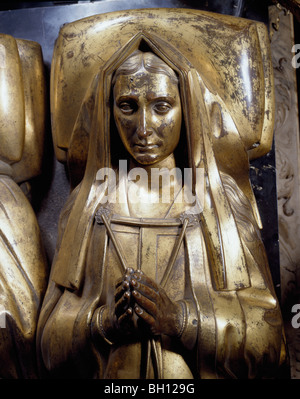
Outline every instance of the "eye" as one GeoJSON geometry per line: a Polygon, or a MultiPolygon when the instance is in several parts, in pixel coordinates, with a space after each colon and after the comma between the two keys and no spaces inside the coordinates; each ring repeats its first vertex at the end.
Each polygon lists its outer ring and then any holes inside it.
{"type": "Polygon", "coordinates": [[[153,108],[158,114],[165,114],[171,110],[172,108],[171,104],[170,104],[167,102],[159,102],[155,104],[153,108]]]}
{"type": "Polygon", "coordinates": [[[136,103],[135,103],[131,101],[123,101],[118,104],[119,109],[125,114],[130,115],[136,111],[137,107],[136,103]]]}

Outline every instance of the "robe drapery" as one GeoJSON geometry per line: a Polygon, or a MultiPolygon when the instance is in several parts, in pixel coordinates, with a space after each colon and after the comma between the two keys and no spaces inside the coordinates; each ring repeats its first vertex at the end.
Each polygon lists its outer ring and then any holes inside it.
{"type": "MultiPolygon", "coordinates": [[[[284,338],[279,304],[274,293],[266,256],[258,231],[258,215],[249,184],[238,183],[229,174],[223,173],[215,153],[215,142],[228,135],[228,153],[235,152],[243,177],[249,168],[246,149],[233,121],[229,122],[230,130],[225,130],[230,117],[224,103],[217,93],[209,93],[199,74],[182,54],[162,39],[148,33],[139,32],[106,63],[95,78],[81,108],[71,141],[76,151],[83,137],[80,127],[85,118],[89,131],[89,147],[85,173],[81,182],[72,193],[61,217],[59,240],[38,327],[38,347],[40,351],[40,365],[46,375],[61,377],[129,378],[128,364],[136,364],[130,378],[148,377],[166,378],[170,376],[168,356],[176,359],[175,378],[188,375],[197,378],[233,378],[274,377],[285,357],[284,338]],[[97,313],[100,307],[110,300],[109,276],[120,276],[106,226],[97,222],[97,214],[106,191],[96,177],[100,168],[111,168],[116,152],[118,138],[112,134],[113,124],[111,117],[111,82],[114,71],[126,58],[140,46],[147,47],[172,67],[179,75],[184,123],[182,155],[187,149],[186,166],[193,170],[192,191],[196,196],[205,189],[203,208],[198,210],[196,221],[186,228],[181,249],[174,267],[178,274],[178,296],[166,285],[167,294],[185,303],[187,318],[185,328],[180,339],[161,336],[159,341],[132,337],[133,341],[106,342],[97,331],[97,313]],[[198,186],[195,177],[197,167],[203,167],[205,172],[205,186],[198,186]]],[[[158,234],[152,232],[156,247],[149,246],[148,260],[157,258],[160,247],[157,240],[158,234]]],[[[113,220],[115,216],[136,218],[125,209],[116,212],[115,205],[110,209],[113,220]]],[[[175,208],[162,220],[177,219],[187,210],[175,208]]],[[[148,262],[142,251],[134,249],[142,270],[148,262]]],[[[143,228],[136,223],[137,232],[130,232],[140,243],[143,228]]],[[[153,266],[152,272],[157,280],[165,265],[153,266]]],[[[130,250],[122,237],[118,237],[126,255],[130,250]]],[[[170,259],[171,253],[167,252],[164,259],[170,259]]],[[[131,248],[140,248],[136,242],[131,248]]]]}
{"type": "MultiPolygon", "coordinates": [[[[253,217],[250,204],[231,178],[222,176],[227,190],[232,190],[239,195],[234,197],[236,210],[244,213],[246,219],[239,217],[243,244],[246,254],[251,286],[243,289],[220,291],[215,289],[212,279],[201,219],[198,214],[190,214],[187,208],[179,210],[173,203],[166,218],[156,219],[139,219],[129,214],[128,207],[122,208],[124,212],[120,217],[120,207],[109,207],[111,227],[129,266],[143,271],[158,282],[161,282],[182,227],[182,217],[187,214],[190,218],[182,244],[165,285],[165,290],[173,300],[186,302],[188,318],[182,338],[162,336],[154,339],[157,357],[153,361],[153,340],[142,331],[137,336],[120,338],[119,342],[109,343],[99,334],[92,331],[93,317],[99,308],[112,300],[114,282],[124,273],[114,246],[97,212],[92,225],[89,246],[86,257],[85,274],[81,288],[77,290],[66,289],[51,280],[46,296],[39,326],[39,336],[44,370],[57,377],[114,378],[136,379],[141,378],[241,378],[274,377],[285,356],[285,347],[279,303],[274,293],[263,246],[253,217]],[[156,259],[164,259],[161,263],[157,264],[156,259]]],[[[64,219],[70,210],[72,200],[67,206],[61,220],[61,227],[66,223],[64,219]]]]}
{"type": "Polygon", "coordinates": [[[36,345],[36,333],[37,321],[42,301],[46,288],[47,263],[40,235],[38,224],[35,215],[29,202],[20,188],[10,177],[3,174],[0,178],[0,378],[37,378],[36,345]]]}

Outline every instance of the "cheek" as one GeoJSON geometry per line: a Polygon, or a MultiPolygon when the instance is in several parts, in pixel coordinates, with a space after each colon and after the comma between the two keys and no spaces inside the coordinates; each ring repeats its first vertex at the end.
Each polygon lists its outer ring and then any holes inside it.
{"type": "Polygon", "coordinates": [[[134,130],[134,124],[131,120],[127,118],[122,115],[119,115],[119,113],[115,113],[114,116],[115,123],[119,134],[123,141],[125,139],[126,141],[129,140],[132,135],[132,131],[134,130]]]}
{"type": "Polygon", "coordinates": [[[181,129],[181,125],[182,121],[181,119],[181,115],[175,114],[176,115],[171,115],[166,117],[161,123],[160,127],[158,129],[159,135],[163,138],[165,142],[168,147],[176,147],[178,143],[180,135],[181,129]]]}
{"type": "Polygon", "coordinates": [[[121,113],[117,110],[115,111],[114,112],[114,118],[116,125],[119,131],[120,130],[128,129],[129,125],[129,122],[127,118],[121,113]]]}

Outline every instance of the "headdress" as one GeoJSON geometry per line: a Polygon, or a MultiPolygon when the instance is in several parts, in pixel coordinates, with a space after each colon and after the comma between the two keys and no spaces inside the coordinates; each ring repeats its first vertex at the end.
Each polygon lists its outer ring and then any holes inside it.
{"type": "Polygon", "coordinates": [[[203,159],[207,180],[207,194],[202,218],[212,260],[212,275],[216,289],[237,289],[250,286],[245,257],[234,217],[220,177],[220,171],[231,175],[249,200],[258,223],[260,221],[248,174],[248,156],[253,157],[261,155],[270,149],[273,129],[272,113],[274,102],[272,87],[272,78],[266,29],[264,25],[251,21],[193,10],[165,9],[124,11],[91,17],[63,26],[55,48],[51,78],[52,94],[53,135],[58,159],[68,161],[71,174],[80,185],[66,227],[58,253],[52,277],[58,284],[75,289],[80,287],[84,270],[84,264],[91,228],[101,195],[99,185],[95,179],[97,169],[110,166],[110,95],[112,74],[123,61],[143,43],[177,72],[179,76],[189,155],[189,165],[194,171],[203,159]],[[77,165],[84,167],[80,176],[77,165]],[[76,73],[79,64],[81,68],[76,73]]]}

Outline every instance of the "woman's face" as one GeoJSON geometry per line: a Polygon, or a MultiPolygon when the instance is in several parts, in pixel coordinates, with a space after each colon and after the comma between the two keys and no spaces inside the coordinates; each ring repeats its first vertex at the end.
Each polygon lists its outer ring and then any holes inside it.
{"type": "Polygon", "coordinates": [[[182,115],[180,98],[178,86],[170,77],[161,73],[153,73],[142,69],[131,75],[119,75],[116,80],[114,88],[114,116],[116,125],[123,144],[132,157],[141,165],[152,165],[162,161],[172,154],[178,143],[180,136],[182,115]]]}

